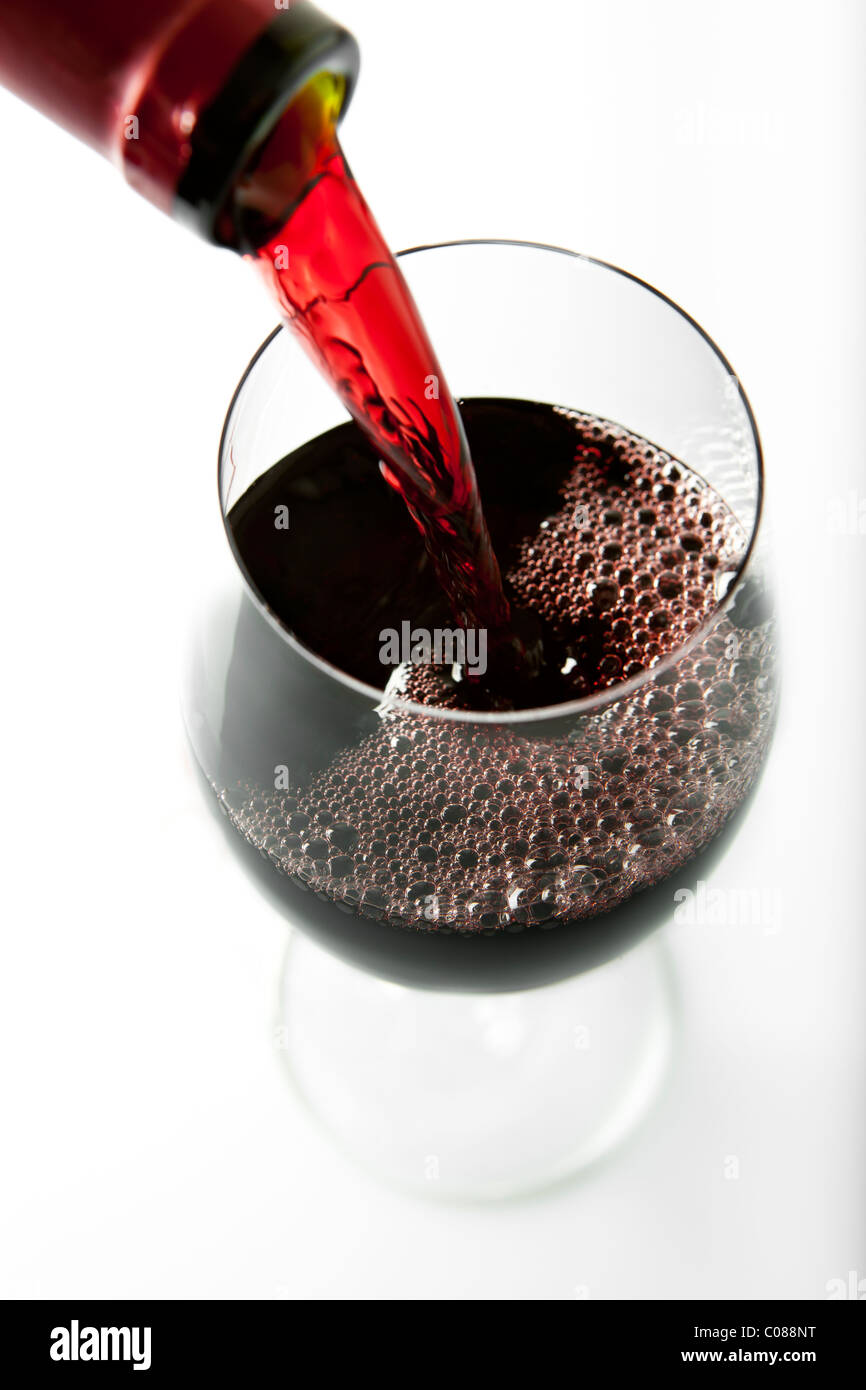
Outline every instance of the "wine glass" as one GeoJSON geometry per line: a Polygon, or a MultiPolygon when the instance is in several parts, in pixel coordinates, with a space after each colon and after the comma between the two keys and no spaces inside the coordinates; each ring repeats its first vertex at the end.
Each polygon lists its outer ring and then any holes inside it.
{"type": "MultiPolygon", "coordinates": [[[[253,585],[229,517],[233,505],[274,464],[343,421],[342,409],[283,328],[274,332],[251,361],[230,405],[219,452],[219,493],[228,539],[222,577],[197,615],[185,692],[185,720],[207,797],[233,851],[267,898],[293,925],[281,993],[279,1029],[291,1075],[310,1107],[345,1148],[380,1174],[415,1190],[448,1197],[497,1197],[531,1189],[586,1166],[630,1130],[657,1092],[674,1039],[675,990],[658,928],[674,914],[675,894],[707,878],[740,824],[759,779],[776,717],[774,627],[761,541],[762,457],[753,415],[738,380],[707,334],[673,302],[634,276],[592,258],[529,243],[472,241],[412,249],[399,259],[457,397],[511,398],[578,409],[617,423],[686,464],[718,492],[738,523],[736,552],[716,576],[716,605],[682,646],[626,681],[567,705],[508,713],[454,711],[415,703],[349,676],[299,640],[253,585]],[[531,787],[538,842],[496,856],[485,880],[455,854],[435,854],[395,883],[362,836],[376,798],[391,806],[392,823],[410,844],[432,795],[431,779],[420,773],[401,797],[374,779],[396,748],[411,748],[416,767],[436,763],[438,805],[460,803],[467,761],[488,758],[531,787]],[[351,815],[327,799],[351,777],[351,815]]],[[[361,546],[387,545],[388,535],[362,535],[361,546]]]]}

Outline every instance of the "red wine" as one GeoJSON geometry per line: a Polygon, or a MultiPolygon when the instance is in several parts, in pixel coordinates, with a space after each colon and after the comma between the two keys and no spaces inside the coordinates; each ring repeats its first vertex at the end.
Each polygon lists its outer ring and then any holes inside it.
{"type": "MultiPolygon", "coordinates": [[[[406,695],[424,705],[450,705],[451,717],[382,706],[372,731],[353,735],[348,725],[314,753],[304,744],[305,770],[285,790],[255,779],[228,776],[218,790],[232,825],[276,870],[348,913],[432,933],[493,933],[579,922],[622,907],[638,892],[662,883],[709,844],[742,802],[757,777],[770,734],[774,709],[772,628],[765,599],[753,581],[741,581],[733,604],[698,638],[742,559],[747,538],[721,496],[686,466],[619,426],[578,412],[520,402],[484,400],[461,403],[509,596],[529,609],[542,629],[545,666],[539,677],[550,705],[608,693],[605,713],[544,709],[533,723],[454,720],[454,712],[476,700],[478,691],[436,664],[412,664],[403,672],[406,695]],[[659,667],[635,692],[617,685],[659,667]]],[[[236,553],[260,597],[299,641],[349,675],[383,689],[389,672],[379,661],[383,628],[435,625],[447,612],[419,538],[370,468],[371,446],[351,423],[316,439],[265,474],[232,509],[228,520],[236,553]],[[294,520],[288,533],[274,527],[274,508],[288,503],[294,520]]],[[[260,767],[273,768],[287,719],[304,719],[304,703],[243,719],[262,739],[260,767]]],[[[520,706],[529,688],[499,671],[493,688],[496,701],[520,706]]]]}
{"type": "Polygon", "coordinates": [[[281,313],[375,447],[374,465],[401,497],[423,535],[431,561],[454,618],[464,627],[485,628],[498,643],[508,642],[509,608],[485,521],[474,470],[462,422],[411,293],[348,166],[336,136],[340,94],[320,79],[296,100],[235,192],[235,206],[241,210],[239,239],[249,247],[281,313]]]}

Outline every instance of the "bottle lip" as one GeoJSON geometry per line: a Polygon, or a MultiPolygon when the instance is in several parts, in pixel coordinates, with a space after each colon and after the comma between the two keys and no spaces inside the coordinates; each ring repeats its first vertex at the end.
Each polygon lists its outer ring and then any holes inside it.
{"type": "Polygon", "coordinates": [[[343,115],[352,96],[360,67],[360,50],[353,35],[309,4],[300,3],[277,15],[241,58],[217,96],[200,114],[190,140],[190,156],[175,194],[174,216],[214,244],[239,250],[233,236],[227,234],[233,220],[225,214],[238,179],[295,96],[316,76],[324,71],[345,78],[345,93],[339,118],[343,115]]]}

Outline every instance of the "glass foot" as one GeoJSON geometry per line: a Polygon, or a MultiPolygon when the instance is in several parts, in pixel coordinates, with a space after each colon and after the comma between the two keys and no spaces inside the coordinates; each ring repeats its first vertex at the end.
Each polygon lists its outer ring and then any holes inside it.
{"type": "Polygon", "coordinates": [[[450,1200],[494,1200],[529,1192],[566,1178],[601,1158],[637,1124],[658,1093],[671,1053],[675,1015],[673,974],[662,939],[653,935],[619,959],[561,984],[515,993],[495,995],[446,994],[405,988],[362,973],[327,953],[297,931],[292,933],[280,990],[280,1032],[292,1080],[313,1113],[344,1151],[385,1181],[429,1197],[450,1200]]]}

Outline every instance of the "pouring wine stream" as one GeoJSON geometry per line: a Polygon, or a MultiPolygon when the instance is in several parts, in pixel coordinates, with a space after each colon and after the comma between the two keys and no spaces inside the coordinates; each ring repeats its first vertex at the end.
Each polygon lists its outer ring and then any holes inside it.
{"type": "Polygon", "coordinates": [[[486,522],[470,451],[461,418],[412,295],[349,168],[338,141],[339,90],[325,74],[315,79],[294,102],[235,191],[238,241],[255,262],[284,319],[381,456],[380,470],[387,483],[400,494],[422,536],[437,579],[459,627],[485,632],[494,668],[510,679],[531,677],[540,666],[540,640],[523,622],[518,634],[486,522]]]}

